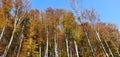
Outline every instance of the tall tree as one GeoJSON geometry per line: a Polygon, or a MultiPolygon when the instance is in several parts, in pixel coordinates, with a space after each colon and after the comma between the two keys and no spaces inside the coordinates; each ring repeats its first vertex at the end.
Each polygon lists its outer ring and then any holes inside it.
{"type": "MultiPolygon", "coordinates": [[[[12,35],[10,39],[10,41],[6,48],[3,55],[2,55],[2,57],[6,57],[7,54],[10,47],[12,43],[14,37],[14,35],[17,28],[20,25],[22,19],[22,21],[26,12],[27,8],[26,5],[23,4],[24,1],[18,3],[21,3],[21,5],[18,6],[18,8],[15,8],[16,10],[15,10],[16,12],[15,12],[15,16],[14,16],[15,19],[14,19],[15,21],[14,21],[14,28],[12,32],[12,35]],[[23,6],[23,5],[25,5],[23,6]],[[23,4],[23,5],[22,4],[23,4]],[[26,7],[26,8],[25,7],[26,7]]],[[[17,2],[16,0],[15,2],[17,2]]],[[[16,4],[13,4],[16,5],[16,4]]]]}
{"type": "MultiPolygon", "coordinates": [[[[109,56],[106,50],[104,45],[103,44],[99,34],[98,33],[95,27],[95,25],[99,20],[98,14],[94,11],[96,10],[90,10],[92,11],[88,10],[84,10],[82,14],[83,18],[87,20],[88,20],[88,23],[89,21],[93,30],[94,32],[95,30],[94,34],[95,33],[97,37],[96,38],[96,39],[101,45],[105,54],[107,55],[105,56],[109,56]]],[[[110,51],[111,55],[114,57],[112,53],[111,54],[111,49],[110,51]]]]}
{"type": "Polygon", "coordinates": [[[83,10],[80,8],[79,7],[79,3],[82,1],[76,0],[70,0],[72,1],[68,1],[75,12],[76,12],[78,20],[82,25],[83,31],[85,32],[86,38],[88,42],[89,46],[91,50],[92,56],[95,57],[94,50],[91,43],[89,38],[88,33],[83,23],[84,23],[81,15],[82,15],[81,11],[83,10]]]}

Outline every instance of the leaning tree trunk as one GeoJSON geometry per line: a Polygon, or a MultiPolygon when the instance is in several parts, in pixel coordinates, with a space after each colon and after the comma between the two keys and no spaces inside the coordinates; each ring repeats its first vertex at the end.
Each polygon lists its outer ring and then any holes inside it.
{"type": "Polygon", "coordinates": [[[10,41],[5,50],[2,56],[2,57],[6,57],[6,56],[11,45],[14,37],[15,32],[17,28],[17,26],[19,26],[21,20],[24,16],[26,12],[23,12],[20,17],[16,16],[19,14],[18,13],[19,8],[18,7],[17,12],[15,18],[16,18],[14,22],[14,27],[12,33],[12,37],[11,35],[10,41]]]}
{"type": "Polygon", "coordinates": [[[76,0],[72,0],[71,8],[72,6],[73,10],[75,10],[75,11],[78,16],[78,19],[82,26],[83,30],[85,33],[86,38],[88,42],[91,52],[93,57],[95,57],[94,50],[92,46],[89,38],[88,33],[85,27],[83,21],[82,23],[82,18],[81,13],[82,13],[79,8],[78,6],[78,2],[76,0]],[[81,16],[81,17],[80,18],[80,16],[81,16]]]}
{"type": "Polygon", "coordinates": [[[74,39],[74,43],[76,52],[77,57],[79,57],[78,49],[76,41],[74,39]]]}
{"type": "Polygon", "coordinates": [[[0,42],[2,38],[5,30],[6,25],[5,25],[2,30],[0,37],[0,42]]]}
{"type": "Polygon", "coordinates": [[[105,43],[106,44],[109,51],[112,57],[114,57],[114,56],[106,40],[107,39],[104,39],[105,43]]]}
{"type": "Polygon", "coordinates": [[[22,28],[21,37],[20,35],[21,40],[20,38],[20,43],[18,49],[17,56],[15,57],[19,57],[21,48],[23,41],[24,38],[23,33],[24,25],[22,28]]]}
{"type": "Polygon", "coordinates": [[[11,38],[10,37],[10,41],[3,54],[2,57],[6,57],[6,56],[11,45],[13,40],[16,29],[18,19],[19,18],[15,19],[14,27],[11,38]]]}
{"type": "MultiPolygon", "coordinates": [[[[102,42],[99,34],[95,28],[94,22],[91,22],[92,25],[90,26],[92,27],[94,31],[96,36],[98,36],[96,38],[97,40],[101,45],[104,52],[107,57],[109,57],[108,53],[107,52],[103,43],[102,42]]],[[[113,55],[113,57],[114,57],[114,56],[113,55]]]]}
{"type": "Polygon", "coordinates": [[[16,46],[13,53],[12,57],[15,57],[16,55],[16,53],[18,46],[16,46]]]}
{"type": "Polygon", "coordinates": [[[0,42],[2,38],[7,24],[7,20],[6,18],[6,22],[2,30],[0,37],[0,42]]]}
{"type": "Polygon", "coordinates": [[[103,44],[97,31],[94,29],[98,39],[103,49],[103,50],[107,57],[109,57],[108,53],[107,53],[105,48],[103,44]]]}
{"type": "Polygon", "coordinates": [[[69,52],[68,41],[67,37],[65,40],[66,40],[66,44],[67,50],[67,56],[70,57],[69,52]]]}
{"type": "Polygon", "coordinates": [[[84,23],[83,25],[80,19],[80,23],[82,24],[82,27],[85,33],[86,38],[88,42],[89,46],[91,50],[92,56],[95,57],[96,57],[94,53],[94,50],[92,46],[87,32],[85,28],[84,23]]]}

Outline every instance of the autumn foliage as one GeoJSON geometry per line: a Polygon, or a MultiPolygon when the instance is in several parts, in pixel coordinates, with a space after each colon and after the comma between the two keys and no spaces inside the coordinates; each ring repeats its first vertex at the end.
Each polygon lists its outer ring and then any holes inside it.
{"type": "Polygon", "coordinates": [[[47,8],[47,9],[43,11],[36,9],[30,9],[30,4],[28,0],[0,0],[0,56],[7,57],[45,57],[43,56],[50,57],[79,57],[93,57],[93,53],[96,57],[103,57],[110,56],[119,57],[120,55],[120,33],[116,25],[111,23],[105,23],[100,21],[100,18],[98,14],[94,9],[92,10],[87,9],[83,11],[81,16],[79,16],[79,18],[71,11],[70,11],[63,9],[59,9],[47,8]],[[83,22],[79,22],[79,19],[80,17],[83,22]],[[93,52],[91,52],[91,47],[93,50],[93,52]]]}

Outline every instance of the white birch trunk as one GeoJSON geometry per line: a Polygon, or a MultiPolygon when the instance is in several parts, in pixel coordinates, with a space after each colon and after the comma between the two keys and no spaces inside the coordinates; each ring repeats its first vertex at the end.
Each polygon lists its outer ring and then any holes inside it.
{"type": "Polygon", "coordinates": [[[13,40],[14,35],[16,28],[17,27],[15,27],[12,33],[12,35],[9,43],[4,52],[2,57],[6,57],[7,54],[10,47],[13,40]]]}
{"type": "Polygon", "coordinates": [[[57,47],[58,49],[57,44],[57,38],[56,40],[57,36],[56,34],[57,34],[55,30],[55,34],[56,33],[54,38],[55,48],[55,57],[60,57],[58,56],[58,52],[57,47]]]}
{"type": "Polygon", "coordinates": [[[39,46],[39,57],[41,57],[41,46],[39,46]]]}
{"type": "Polygon", "coordinates": [[[109,56],[102,42],[99,34],[95,28],[95,26],[93,22],[90,24],[92,24],[91,27],[93,27],[93,31],[94,30],[97,37],[96,38],[101,45],[104,52],[107,57],[109,57],[109,56]]]}
{"type": "Polygon", "coordinates": [[[23,36],[22,39],[21,38],[20,43],[17,54],[17,57],[19,57],[22,44],[23,40],[23,36]]]}
{"type": "Polygon", "coordinates": [[[24,26],[23,25],[21,34],[20,39],[21,37],[20,41],[19,48],[18,47],[17,57],[19,57],[20,52],[22,44],[24,38],[23,33],[24,26]]]}
{"type": "Polygon", "coordinates": [[[16,31],[16,27],[18,19],[19,18],[15,19],[14,27],[11,38],[10,37],[10,41],[3,54],[2,57],[6,57],[6,56],[11,45],[13,40],[15,31],[16,31]]]}
{"type": "Polygon", "coordinates": [[[74,40],[75,49],[76,51],[77,57],[79,57],[78,49],[76,41],[74,40]]]}
{"type": "Polygon", "coordinates": [[[0,42],[2,38],[5,30],[6,25],[5,25],[2,30],[0,37],[0,42]]]}
{"type": "Polygon", "coordinates": [[[48,28],[47,30],[47,44],[45,53],[45,57],[48,57],[48,28]]]}
{"type": "Polygon", "coordinates": [[[105,48],[103,44],[97,31],[95,30],[96,35],[97,35],[99,42],[100,40],[100,44],[101,44],[104,51],[107,57],[109,57],[108,53],[107,53],[105,48]]]}
{"type": "Polygon", "coordinates": [[[16,29],[19,24],[17,23],[19,23],[18,20],[19,20],[25,15],[25,11],[23,14],[24,15],[19,18],[18,15],[17,17],[19,8],[17,10],[17,13],[15,17],[16,18],[14,24],[14,28],[12,32],[12,37],[11,35],[10,41],[5,50],[2,56],[2,57],[6,57],[6,56],[11,45],[13,40],[16,29]]]}
{"type": "MultiPolygon", "coordinates": [[[[82,14],[82,10],[81,8],[81,12],[78,6],[78,2],[74,0],[70,1],[74,4],[71,4],[71,8],[72,6],[73,10],[75,10],[75,11],[78,16],[79,17],[81,17],[81,18],[78,18],[79,21],[82,25],[83,23],[82,27],[85,33],[86,38],[88,42],[89,46],[91,50],[92,56],[95,57],[94,51],[92,46],[87,32],[83,22],[82,23],[82,16],[81,16],[82,14]]],[[[82,6],[82,5],[81,4],[81,6],[82,6]]]]}
{"type": "Polygon", "coordinates": [[[114,56],[106,40],[107,39],[103,39],[105,40],[105,44],[106,44],[109,51],[112,57],[114,57],[114,56]]]}
{"type": "Polygon", "coordinates": [[[70,57],[69,52],[68,41],[66,38],[66,42],[67,52],[67,56],[70,57]]]}
{"type": "Polygon", "coordinates": [[[7,20],[6,18],[6,22],[2,30],[0,37],[0,42],[2,38],[7,24],[7,20]]]}
{"type": "Polygon", "coordinates": [[[83,25],[84,28],[83,28],[85,32],[86,37],[91,50],[92,56],[95,57],[94,51],[89,38],[88,35],[88,33],[86,31],[84,26],[83,25]]]}

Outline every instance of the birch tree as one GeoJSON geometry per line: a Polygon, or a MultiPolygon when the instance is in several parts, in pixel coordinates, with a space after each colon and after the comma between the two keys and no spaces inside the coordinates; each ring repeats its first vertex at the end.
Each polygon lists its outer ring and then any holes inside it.
{"type": "MultiPolygon", "coordinates": [[[[97,37],[96,38],[96,39],[101,45],[103,49],[103,50],[107,57],[109,57],[109,56],[104,46],[100,37],[100,36],[95,28],[95,22],[96,24],[99,20],[98,14],[94,11],[96,10],[89,11],[91,10],[87,10],[83,11],[83,14],[82,15],[84,19],[88,20],[88,23],[89,21],[93,30],[94,32],[95,30],[94,34],[95,33],[97,37]]],[[[112,57],[114,57],[112,53],[111,53],[112,57]]],[[[111,50],[109,51],[111,52],[111,50]]]]}
{"type": "Polygon", "coordinates": [[[12,4],[12,0],[1,0],[0,2],[2,3],[1,8],[1,15],[2,19],[1,20],[4,25],[3,26],[2,31],[0,35],[0,42],[2,38],[7,24],[7,20],[11,18],[9,16],[11,15],[10,12],[13,7],[12,4]],[[9,3],[8,4],[8,2],[9,2],[9,3]]]}
{"type": "Polygon", "coordinates": [[[24,16],[26,12],[26,8],[22,9],[21,8],[21,7],[25,7],[20,5],[19,5],[17,9],[16,7],[16,14],[14,18],[15,18],[14,21],[15,19],[14,24],[14,28],[12,32],[12,34],[10,40],[10,41],[3,54],[2,57],[6,57],[6,56],[11,45],[14,37],[15,32],[17,28],[17,26],[20,26],[18,25],[22,22],[20,22],[24,16]],[[24,10],[21,14],[20,16],[20,10],[24,10]]]}
{"type": "Polygon", "coordinates": [[[78,20],[82,25],[82,27],[85,33],[87,41],[88,41],[89,46],[91,50],[92,56],[95,57],[94,50],[91,44],[88,34],[88,32],[87,32],[85,27],[83,23],[84,23],[81,15],[82,14],[81,11],[82,13],[82,8],[79,6],[83,6],[78,3],[83,3],[81,1],[77,0],[72,0],[67,2],[71,3],[70,4],[72,8],[75,12],[77,15],[78,20]],[[79,9],[79,7],[80,7],[80,8],[79,9]]]}
{"type": "Polygon", "coordinates": [[[68,42],[74,38],[72,38],[72,29],[74,28],[75,25],[74,25],[74,23],[77,23],[75,22],[75,19],[73,15],[71,12],[66,12],[65,15],[61,21],[62,22],[62,29],[63,29],[65,36],[65,41],[66,41],[66,48],[68,48],[66,49],[67,50],[67,55],[68,57],[70,56],[70,50],[69,49],[71,48],[69,46],[70,43],[68,42]],[[69,41],[68,41],[69,40],[69,41]]]}

